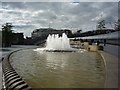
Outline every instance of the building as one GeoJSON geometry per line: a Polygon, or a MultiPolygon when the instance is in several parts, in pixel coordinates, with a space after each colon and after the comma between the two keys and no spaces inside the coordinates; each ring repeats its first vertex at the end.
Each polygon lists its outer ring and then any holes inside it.
{"type": "Polygon", "coordinates": [[[37,44],[43,43],[49,34],[59,34],[60,37],[62,34],[62,33],[66,33],[68,37],[73,34],[72,33],[71,31],[67,29],[61,30],[59,30],[51,28],[41,28],[39,29],[34,30],[31,34],[33,42],[33,43],[39,45],[37,44]]]}
{"type": "Polygon", "coordinates": [[[40,37],[43,36],[41,37],[48,36],[50,34],[57,34],[62,35],[63,32],[64,34],[64,30],[58,30],[50,28],[39,28],[41,29],[37,29],[32,32],[32,38],[40,37]]]}
{"type": "Polygon", "coordinates": [[[59,30],[51,28],[39,28],[41,29],[37,29],[32,32],[32,38],[40,37],[43,36],[41,37],[48,36],[50,34],[57,34],[62,35],[62,33],[66,33],[69,37],[70,34],[72,34],[70,30],[67,29],[63,30],[59,30]]]}
{"type": "Polygon", "coordinates": [[[24,37],[23,33],[13,33],[13,39],[12,44],[15,45],[23,45],[24,43],[24,37]]]}
{"type": "Polygon", "coordinates": [[[33,41],[35,40],[30,37],[26,37],[24,40],[24,45],[34,45],[34,42],[33,41]]]}

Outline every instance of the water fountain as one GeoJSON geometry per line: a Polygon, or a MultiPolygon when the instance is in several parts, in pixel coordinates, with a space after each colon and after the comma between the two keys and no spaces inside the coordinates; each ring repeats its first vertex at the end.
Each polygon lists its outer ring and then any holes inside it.
{"type": "Polygon", "coordinates": [[[63,33],[62,36],[58,37],[60,36],[57,34],[48,35],[46,42],[46,47],[44,48],[37,48],[36,51],[43,50],[43,51],[56,52],[69,52],[77,50],[70,47],[69,39],[65,33],[63,33]]]}
{"type": "Polygon", "coordinates": [[[64,32],[60,38],[58,34],[49,35],[47,38],[46,43],[46,47],[44,48],[30,49],[17,51],[15,54],[14,52],[10,58],[11,62],[11,64],[16,70],[20,75],[22,77],[28,82],[31,87],[36,88],[95,88],[104,87],[104,76],[105,78],[104,64],[102,64],[102,60],[101,56],[94,52],[88,52],[83,49],[75,49],[70,47],[69,39],[65,33],[64,32]],[[72,51],[75,51],[73,54],[72,51]]]}

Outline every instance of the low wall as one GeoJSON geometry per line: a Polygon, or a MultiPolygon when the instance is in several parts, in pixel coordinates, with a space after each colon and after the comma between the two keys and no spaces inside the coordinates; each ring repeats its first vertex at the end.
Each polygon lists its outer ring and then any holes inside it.
{"type": "Polygon", "coordinates": [[[96,45],[89,45],[88,47],[88,51],[95,51],[93,52],[98,51],[98,46],[96,45]]]}
{"type": "Polygon", "coordinates": [[[9,58],[12,53],[17,52],[15,51],[11,53],[3,59],[2,63],[2,67],[4,79],[6,89],[9,90],[9,89],[14,90],[20,89],[23,90],[23,89],[26,90],[31,90],[32,88],[20,77],[11,65],[9,61],[9,58]]]}

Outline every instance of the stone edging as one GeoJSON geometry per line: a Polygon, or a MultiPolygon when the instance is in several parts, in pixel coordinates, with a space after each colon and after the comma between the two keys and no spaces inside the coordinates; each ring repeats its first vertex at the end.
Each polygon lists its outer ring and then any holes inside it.
{"type": "MultiPolygon", "coordinates": [[[[106,61],[102,53],[100,52],[102,51],[97,51],[97,52],[102,58],[104,64],[105,72],[105,83],[106,85],[106,80],[107,74],[106,73],[107,69],[106,65],[106,61]]],[[[105,84],[104,87],[105,88],[106,88],[105,84]]]]}
{"type": "Polygon", "coordinates": [[[6,88],[4,89],[10,90],[8,89],[15,90],[32,90],[32,88],[20,77],[11,65],[9,61],[9,59],[10,55],[16,52],[22,50],[20,49],[12,52],[3,59],[2,64],[2,68],[4,77],[5,85],[6,88]]]}

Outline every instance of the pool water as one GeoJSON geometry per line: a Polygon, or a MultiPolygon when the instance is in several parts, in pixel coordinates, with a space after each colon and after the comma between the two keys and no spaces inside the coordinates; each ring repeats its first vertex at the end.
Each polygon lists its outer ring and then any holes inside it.
{"type": "Polygon", "coordinates": [[[37,52],[32,49],[25,49],[27,50],[22,50],[12,54],[10,57],[10,61],[13,67],[17,72],[31,87],[36,88],[102,88],[104,87],[105,73],[105,69],[103,61],[101,57],[98,53],[94,52],[90,52],[83,50],[82,50],[79,52],[37,52]]]}

